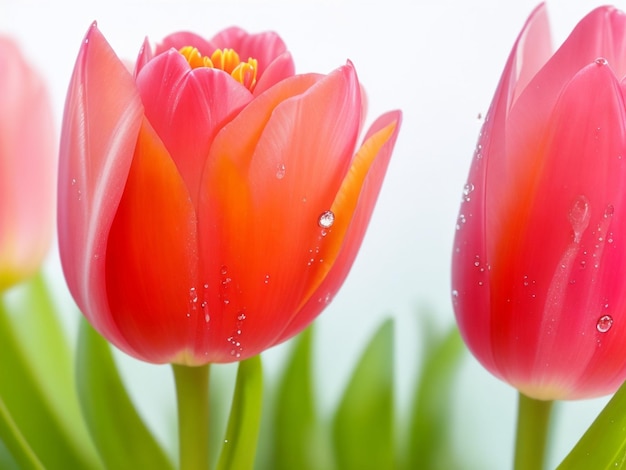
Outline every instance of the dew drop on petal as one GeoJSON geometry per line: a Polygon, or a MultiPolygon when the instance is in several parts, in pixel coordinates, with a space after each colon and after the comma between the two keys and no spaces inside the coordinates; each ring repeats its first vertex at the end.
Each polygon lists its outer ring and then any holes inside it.
{"type": "Polygon", "coordinates": [[[604,218],[608,218],[614,215],[614,207],[612,204],[608,204],[605,209],[604,216],[604,218]]]}
{"type": "Polygon", "coordinates": [[[595,59],[595,61],[596,65],[600,66],[604,66],[608,65],[608,62],[606,58],[602,57],[599,57],[595,59]]]}
{"type": "Polygon", "coordinates": [[[326,229],[330,228],[334,224],[335,218],[335,214],[331,211],[329,210],[324,212],[320,215],[318,220],[318,224],[321,228],[326,229]]]}
{"type": "Polygon", "coordinates": [[[282,163],[277,166],[276,177],[277,179],[281,179],[284,178],[286,172],[286,168],[284,163],[282,163]]]}
{"type": "Polygon", "coordinates": [[[470,194],[474,191],[475,187],[472,183],[466,183],[463,189],[463,199],[466,203],[470,201],[470,194]]]}
{"type": "Polygon", "coordinates": [[[596,325],[597,331],[601,333],[605,333],[609,331],[611,329],[613,322],[613,318],[609,315],[602,315],[598,320],[596,325]]]}

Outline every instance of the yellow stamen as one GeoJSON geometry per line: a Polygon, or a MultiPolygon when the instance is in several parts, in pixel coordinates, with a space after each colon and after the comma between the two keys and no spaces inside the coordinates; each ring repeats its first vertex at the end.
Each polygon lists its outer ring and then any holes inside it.
{"type": "Polygon", "coordinates": [[[213,64],[210,58],[201,55],[197,48],[190,46],[186,46],[179,50],[180,54],[184,56],[192,68],[206,67],[213,68],[213,64]]]}
{"type": "Polygon", "coordinates": [[[236,80],[251,91],[256,83],[258,64],[256,59],[250,58],[245,62],[241,61],[237,52],[232,49],[218,49],[214,51],[210,58],[201,54],[197,49],[191,46],[186,46],[179,50],[180,54],[184,56],[191,68],[206,67],[225,71],[229,74],[236,80]]]}

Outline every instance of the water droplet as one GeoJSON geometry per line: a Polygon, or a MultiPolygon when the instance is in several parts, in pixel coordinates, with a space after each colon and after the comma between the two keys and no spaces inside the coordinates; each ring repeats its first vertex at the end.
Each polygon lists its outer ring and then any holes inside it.
{"type": "Polygon", "coordinates": [[[72,178],[71,183],[72,187],[73,186],[77,183],[77,180],[74,178],[72,178]]]}
{"type": "Polygon", "coordinates": [[[246,319],[246,316],[244,312],[240,312],[240,313],[237,318],[238,321],[242,321],[246,319]]]}
{"type": "Polygon", "coordinates": [[[191,289],[190,287],[189,296],[190,300],[192,303],[196,303],[198,301],[198,297],[195,286],[194,288],[193,286],[191,289]]]}
{"type": "Polygon", "coordinates": [[[204,289],[208,289],[209,286],[208,283],[206,283],[203,285],[204,289]]]}
{"type": "Polygon", "coordinates": [[[603,57],[599,57],[595,59],[595,61],[596,65],[601,66],[603,66],[608,65],[608,61],[603,57]]]}
{"type": "Polygon", "coordinates": [[[324,229],[329,229],[333,225],[335,220],[335,216],[333,212],[329,210],[324,212],[319,216],[318,223],[319,226],[324,229]]]}
{"type": "Polygon", "coordinates": [[[609,218],[609,217],[613,216],[615,210],[613,205],[612,204],[608,204],[605,209],[604,216],[604,218],[609,218]]]}
{"type": "Polygon", "coordinates": [[[205,316],[204,316],[206,324],[207,323],[211,322],[210,321],[210,316],[208,312],[205,312],[205,316]]]}
{"type": "Polygon", "coordinates": [[[465,215],[463,214],[459,214],[457,221],[456,228],[456,230],[460,230],[460,229],[464,223],[465,224],[467,220],[465,215]]]}
{"type": "Polygon", "coordinates": [[[609,315],[602,315],[598,320],[596,325],[597,331],[601,333],[605,333],[609,331],[611,329],[613,322],[613,318],[609,315]]]}
{"type": "Polygon", "coordinates": [[[276,177],[277,179],[281,179],[284,178],[286,172],[286,168],[284,163],[282,163],[277,166],[276,177]]]}
{"type": "Polygon", "coordinates": [[[222,265],[220,269],[220,272],[222,275],[226,275],[228,270],[227,267],[228,266],[222,265]]]}
{"type": "Polygon", "coordinates": [[[588,200],[585,196],[581,195],[577,197],[577,198],[569,212],[569,220],[574,233],[574,242],[579,244],[585,230],[586,230],[589,224],[591,213],[588,200]]]}
{"type": "Polygon", "coordinates": [[[471,198],[470,199],[470,194],[474,191],[475,187],[472,183],[466,183],[463,189],[463,199],[465,202],[469,202],[471,198]]]}
{"type": "Polygon", "coordinates": [[[456,290],[452,290],[452,296],[456,298],[460,295],[459,294],[458,290],[454,289],[456,290]]]}
{"type": "Polygon", "coordinates": [[[265,274],[264,283],[267,284],[269,283],[270,276],[268,273],[266,276],[265,274]]]}

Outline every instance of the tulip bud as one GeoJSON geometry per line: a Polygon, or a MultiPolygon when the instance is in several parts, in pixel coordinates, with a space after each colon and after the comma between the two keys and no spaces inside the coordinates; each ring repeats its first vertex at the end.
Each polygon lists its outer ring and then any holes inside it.
{"type": "Polygon", "coordinates": [[[0,291],[5,289],[29,277],[38,270],[49,248],[54,220],[53,198],[55,182],[57,152],[51,106],[42,78],[32,69],[13,41],[5,37],[0,37],[0,291]]]}
{"type": "Polygon", "coordinates": [[[612,7],[601,7],[586,15],[555,54],[551,50],[545,5],[541,5],[532,13],[513,48],[480,135],[465,188],[458,221],[453,256],[452,296],[459,328],[471,351],[488,370],[529,397],[540,399],[579,399],[611,393],[626,379],[626,110],[624,98],[624,79],[626,75],[626,15],[612,7]]]}

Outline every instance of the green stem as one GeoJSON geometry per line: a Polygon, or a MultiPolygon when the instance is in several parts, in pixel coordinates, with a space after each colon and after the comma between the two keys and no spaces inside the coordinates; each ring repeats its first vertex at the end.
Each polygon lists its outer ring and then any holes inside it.
{"type": "Polygon", "coordinates": [[[545,453],[548,434],[550,415],[552,408],[553,401],[544,401],[533,399],[519,393],[516,443],[515,448],[515,457],[514,470],[539,470],[544,468],[545,453]]]}
{"type": "Polygon", "coordinates": [[[193,367],[172,364],[176,387],[178,415],[179,437],[180,470],[200,470],[209,468],[209,365],[193,367]]]}
{"type": "Polygon", "coordinates": [[[237,378],[226,435],[216,470],[250,470],[254,468],[256,451],[261,418],[263,381],[262,376],[262,365],[260,356],[254,356],[239,363],[237,378]]]}

